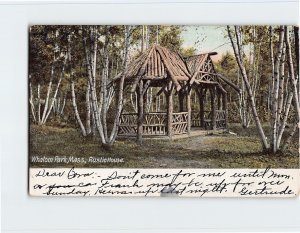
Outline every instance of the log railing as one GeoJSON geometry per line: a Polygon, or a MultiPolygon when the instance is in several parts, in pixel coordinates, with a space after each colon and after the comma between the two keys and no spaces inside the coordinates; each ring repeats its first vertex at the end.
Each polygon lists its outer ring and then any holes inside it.
{"type": "Polygon", "coordinates": [[[204,111],[204,128],[208,130],[212,129],[212,118],[211,114],[212,115],[211,111],[204,111]]]}
{"type": "Polygon", "coordinates": [[[172,118],[172,133],[175,135],[179,134],[183,134],[187,133],[188,123],[188,112],[182,112],[178,113],[173,113],[172,118]]]}
{"type": "MultiPolygon", "coordinates": [[[[216,128],[219,129],[226,128],[226,111],[224,110],[216,110],[216,128]]],[[[211,111],[204,111],[204,124],[203,128],[208,129],[212,129],[212,122],[211,111]]],[[[194,127],[201,127],[201,119],[200,112],[192,112],[191,117],[192,115],[192,119],[191,119],[193,128],[194,127]]]]}
{"type": "MultiPolygon", "coordinates": [[[[167,135],[168,130],[167,127],[167,113],[163,112],[152,112],[150,113],[145,113],[143,120],[143,135],[150,136],[160,136],[167,135]]],[[[137,113],[124,113],[121,114],[119,126],[118,135],[123,136],[137,136],[137,120],[138,116],[137,113]]],[[[187,133],[188,117],[188,112],[181,112],[179,113],[173,113],[172,118],[172,134],[180,134],[187,133]]]]}
{"type": "MultiPolygon", "coordinates": [[[[201,127],[201,116],[199,111],[192,111],[191,116],[192,127],[201,127]]],[[[209,111],[204,111],[204,124],[206,120],[211,120],[211,112],[209,111]]]]}
{"type": "Polygon", "coordinates": [[[219,129],[225,129],[226,127],[226,111],[224,110],[217,110],[216,113],[216,128],[219,129]]]}
{"type": "Polygon", "coordinates": [[[198,111],[192,111],[191,114],[191,119],[192,127],[200,127],[201,125],[201,119],[200,112],[198,111]]]}
{"type": "Polygon", "coordinates": [[[166,124],[167,126],[167,114],[163,112],[156,112],[154,113],[146,113],[144,114],[143,125],[143,135],[166,135],[167,131],[166,124]]]}
{"type": "Polygon", "coordinates": [[[120,120],[118,130],[118,135],[127,136],[135,136],[137,133],[137,122],[138,114],[136,113],[122,113],[120,117],[120,120]]]}
{"type": "MultiPolygon", "coordinates": [[[[167,114],[163,112],[156,112],[154,113],[146,113],[144,114],[143,123],[143,135],[166,135],[167,133],[166,124],[167,126],[167,114]]],[[[122,113],[120,119],[118,135],[127,136],[136,136],[137,132],[137,120],[138,116],[137,113],[122,113]]]]}
{"type": "MultiPolygon", "coordinates": [[[[163,112],[152,112],[150,113],[145,113],[143,120],[143,135],[148,136],[162,136],[167,135],[168,131],[167,124],[167,113],[163,112]]],[[[137,136],[137,120],[138,116],[137,113],[123,113],[120,118],[120,122],[119,126],[118,135],[123,136],[137,136]]],[[[187,133],[188,127],[188,112],[180,112],[178,113],[173,113],[172,118],[172,134],[174,135],[183,134],[187,133]]],[[[226,114],[225,110],[216,110],[216,128],[221,129],[226,128],[226,114]]],[[[204,124],[203,128],[207,130],[212,130],[212,119],[210,111],[204,111],[204,124]]],[[[201,126],[200,121],[201,123],[200,112],[191,112],[191,119],[192,125],[197,127],[201,126]]]]}

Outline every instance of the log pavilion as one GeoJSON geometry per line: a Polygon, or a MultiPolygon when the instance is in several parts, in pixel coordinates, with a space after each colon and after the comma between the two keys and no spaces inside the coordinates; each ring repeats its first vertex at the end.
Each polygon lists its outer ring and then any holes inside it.
{"type": "Polygon", "coordinates": [[[167,136],[171,138],[175,135],[186,134],[190,135],[192,126],[197,130],[226,130],[228,121],[227,118],[227,94],[222,84],[230,86],[239,93],[239,88],[229,80],[216,72],[211,57],[217,54],[216,52],[197,55],[185,58],[183,58],[180,54],[165,47],[154,45],[129,64],[125,72],[120,74],[113,79],[114,84],[124,75],[124,88],[130,88],[131,93],[137,93],[137,112],[127,112],[124,108],[120,118],[118,132],[118,136],[131,137],[136,137],[140,142],[144,136],[167,136]],[[154,111],[145,112],[145,96],[150,87],[154,87],[158,90],[155,98],[160,95],[165,95],[165,111],[156,112],[154,111]],[[191,107],[191,97],[192,91],[198,100],[196,106],[191,107]]]}

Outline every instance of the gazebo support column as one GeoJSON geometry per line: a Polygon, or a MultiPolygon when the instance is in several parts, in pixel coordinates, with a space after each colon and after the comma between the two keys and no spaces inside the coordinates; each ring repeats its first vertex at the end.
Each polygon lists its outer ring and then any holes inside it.
{"type": "Polygon", "coordinates": [[[143,82],[142,79],[139,83],[138,90],[138,110],[137,127],[137,141],[140,145],[142,142],[143,129],[143,125],[144,107],[143,88],[143,82]]]}
{"type": "Polygon", "coordinates": [[[223,103],[222,101],[223,105],[223,109],[225,112],[225,129],[229,128],[228,127],[228,117],[227,102],[227,94],[225,93],[223,93],[223,99],[222,97],[223,103]]]}
{"type": "Polygon", "coordinates": [[[216,94],[216,88],[214,85],[211,89],[211,118],[212,116],[211,122],[212,126],[212,130],[216,130],[216,100],[215,102],[216,94]]]}
{"type": "Polygon", "coordinates": [[[203,87],[200,87],[199,93],[197,90],[199,100],[200,116],[200,127],[204,127],[204,92],[203,87]]]}
{"type": "Polygon", "coordinates": [[[219,110],[221,110],[221,103],[222,93],[217,90],[216,92],[217,100],[217,105],[218,103],[217,108],[219,110]]]}
{"type": "Polygon", "coordinates": [[[184,111],[184,94],[181,92],[178,93],[179,107],[179,111],[182,112],[184,111]]]}
{"type": "Polygon", "coordinates": [[[188,115],[187,122],[187,132],[190,137],[191,129],[191,91],[189,90],[186,95],[186,103],[188,115]]]}
{"type": "Polygon", "coordinates": [[[173,96],[172,91],[173,87],[172,86],[171,90],[170,90],[166,93],[167,105],[167,133],[169,138],[172,139],[173,134],[172,125],[173,109],[173,96]]]}

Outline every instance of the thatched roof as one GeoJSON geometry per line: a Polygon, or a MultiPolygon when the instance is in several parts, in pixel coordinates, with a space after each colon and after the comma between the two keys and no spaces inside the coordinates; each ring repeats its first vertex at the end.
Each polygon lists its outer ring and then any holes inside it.
{"type": "MultiPolygon", "coordinates": [[[[178,91],[181,87],[179,83],[182,81],[188,81],[190,78],[190,74],[184,61],[181,56],[177,53],[167,48],[158,45],[154,45],[146,51],[140,55],[137,59],[130,63],[125,74],[125,80],[130,80],[134,81],[142,79],[147,80],[161,80],[170,77],[175,85],[178,91]]],[[[115,79],[119,78],[124,74],[119,74],[115,79]]]]}
{"type": "Polygon", "coordinates": [[[231,81],[222,75],[217,73],[214,68],[213,63],[210,57],[217,54],[216,52],[212,52],[210,53],[200,54],[192,56],[185,58],[186,64],[191,74],[191,80],[190,78],[189,82],[191,85],[195,80],[197,77],[200,81],[197,83],[218,83],[222,82],[227,84],[233,88],[233,89],[239,93],[240,91],[239,87],[236,85],[231,81]],[[209,77],[209,79],[206,79],[205,76],[209,77]]]}
{"type": "Polygon", "coordinates": [[[133,90],[141,79],[155,81],[161,81],[170,78],[175,86],[177,91],[181,89],[183,81],[188,81],[191,85],[196,79],[200,83],[214,83],[222,81],[233,87],[235,90],[239,91],[239,88],[229,80],[224,77],[220,77],[215,71],[210,56],[218,54],[215,52],[196,55],[185,58],[182,58],[179,53],[158,45],[154,45],[144,52],[137,58],[130,63],[127,68],[125,74],[121,73],[116,76],[112,81],[113,82],[125,75],[125,82],[133,83],[133,90]],[[213,73],[213,80],[204,79],[205,76],[212,76],[213,73]]]}
{"type": "Polygon", "coordinates": [[[213,53],[208,53],[200,54],[192,56],[187,57],[185,58],[187,66],[188,66],[189,71],[193,74],[202,70],[205,63],[209,56],[218,54],[215,52],[211,52],[213,53]]]}

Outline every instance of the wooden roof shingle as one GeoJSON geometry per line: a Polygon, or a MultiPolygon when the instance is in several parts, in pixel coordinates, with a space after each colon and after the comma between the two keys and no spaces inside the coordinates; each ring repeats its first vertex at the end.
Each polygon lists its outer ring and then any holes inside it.
{"type": "MultiPolygon", "coordinates": [[[[142,79],[151,80],[171,78],[178,91],[181,88],[180,81],[188,81],[191,77],[187,67],[184,61],[180,55],[176,52],[164,47],[157,45],[153,45],[153,46],[140,55],[140,56],[129,64],[127,69],[125,72],[125,80],[140,81],[135,79],[142,79]]],[[[119,78],[124,74],[119,74],[115,79],[119,78]]]]}
{"type": "MultiPolygon", "coordinates": [[[[181,81],[188,81],[190,85],[195,81],[196,77],[200,75],[204,72],[205,66],[208,60],[211,62],[210,56],[218,54],[215,52],[195,55],[190,57],[182,58],[180,54],[165,47],[158,45],[154,45],[142,53],[139,57],[132,61],[128,66],[124,74],[120,73],[111,81],[113,82],[125,75],[125,82],[131,82],[133,85],[132,91],[134,91],[136,86],[141,79],[146,80],[156,80],[171,79],[177,91],[181,90],[181,81]]],[[[214,69],[212,71],[217,78],[216,82],[221,81],[226,83],[232,87],[237,91],[239,91],[239,88],[229,80],[222,76],[216,73],[214,69]]],[[[203,82],[200,79],[199,82],[203,82]]]]}

